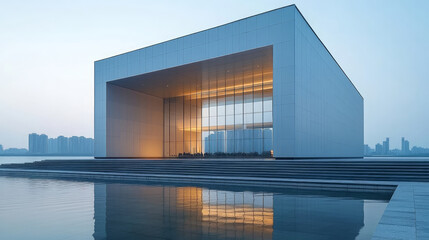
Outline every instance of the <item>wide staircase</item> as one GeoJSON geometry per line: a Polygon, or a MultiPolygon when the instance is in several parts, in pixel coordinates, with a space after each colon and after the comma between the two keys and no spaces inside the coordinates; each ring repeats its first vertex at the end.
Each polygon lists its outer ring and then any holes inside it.
{"type": "Polygon", "coordinates": [[[181,159],[139,160],[131,159],[98,160],[91,159],[87,160],[47,160],[30,163],[20,164],[8,164],[0,165],[0,169],[56,170],[63,171],[122,173],[162,175],[214,176],[221,177],[247,177],[270,178],[309,179],[344,180],[389,181],[422,181],[429,182],[429,161],[422,161],[410,159],[400,160],[366,160],[368,159],[354,160],[347,159],[339,160],[284,160],[262,159],[181,159]]]}

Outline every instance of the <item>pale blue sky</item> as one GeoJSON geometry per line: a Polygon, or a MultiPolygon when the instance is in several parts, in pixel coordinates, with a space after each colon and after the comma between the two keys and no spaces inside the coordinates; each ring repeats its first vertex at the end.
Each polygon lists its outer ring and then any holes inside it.
{"type": "Polygon", "coordinates": [[[219,25],[286,5],[295,4],[365,98],[365,143],[372,145],[389,136],[393,147],[400,147],[400,137],[406,136],[412,145],[429,146],[429,16],[429,1],[423,0],[410,1],[374,0],[355,1],[333,0],[273,1],[268,0],[164,1],[112,1],[108,0],[98,1],[79,0],[73,1],[52,0],[30,1],[0,1],[0,143],[5,147],[27,147],[27,134],[32,132],[45,133],[52,137],[78,135],[93,137],[93,61],[219,25]]]}

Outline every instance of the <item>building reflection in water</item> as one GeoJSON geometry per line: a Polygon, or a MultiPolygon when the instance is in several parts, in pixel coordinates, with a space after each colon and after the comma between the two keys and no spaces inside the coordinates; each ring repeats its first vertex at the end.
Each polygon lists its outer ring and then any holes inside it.
{"type": "Polygon", "coordinates": [[[328,196],[241,191],[219,190],[196,187],[160,186],[125,184],[107,184],[95,183],[95,226],[94,239],[98,240],[103,239],[283,239],[287,238],[294,239],[355,239],[364,227],[364,199],[342,198],[328,196]]]}

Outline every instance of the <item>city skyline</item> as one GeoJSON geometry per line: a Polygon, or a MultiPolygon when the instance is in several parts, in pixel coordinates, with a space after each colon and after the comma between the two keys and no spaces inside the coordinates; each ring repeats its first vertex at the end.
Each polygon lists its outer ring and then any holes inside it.
{"type": "Polygon", "coordinates": [[[400,148],[390,148],[390,142],[391,138],[387,137],[384,141],[375,144],[373,149],[369,144],[364,144],[364,156],[384,156],[393,155],[402,156],[429,155],[429,148],[426,146],[421,146],[415,145],[410,147],[410,141],[405,138],[406,137],[401,137],[401,144],[400,148]]]}
{"type": "Polygon", "coordinates": [[[28,147],[14,147],[4,148],[0,142],[0,155],[43,155],[71,155],[84,154],[93,155],[94,149],[94,139],[81,136],[74,136],[66,137],[62,135],[54,138],[50,138],[45,134],[29,133],[27,139],[28,147]]]}
{"type": "MultiPolygon", "coordinates": [[[[247,2],[243,1],[207,3],[189,1],[182,3],[170,2],[171,8],[166,9],[162,3],[135,3],[127,5],[108,3],[101,12],[96,3],[76,2],[68,6],[52,1],[49,8],[44,4],[30,2],[22,6],[12,2],[3,4],[4,13],[1,18],[0,27],[5,37],[0,40],[1,45],[10,46],[0,54],[0,85],[0,107],[2,115],[0,122],[0,143],[6,148],[26,146],[28,132],[43,132],[49,135],[82,135],[93,137],[93,61],[187,34],[276,8],[291,4],[296,4],[327,47],[365,98],[365,144],[374,145],[383,137],[388,135],[394,140],[406,135],[417,146],[429,146],[428,111],[422,111],[429,103],[425,89],[429,89],[428,70],[425,66],[425,52],[429,52],[429,36],[425,31],[429,26],[429,20],[424,17],[429,5],[426,1],[403,2],[399,1],[355,2],[331,1],[295,1],[247,2]],[[171,22],[162,18],[167,14],[177,21],[171,22]],[[148,18],[157,20],[156,28],[148,18]],[[397,109],[407,109],[406,115],[397,109]],[[222,9],[223,15],[215,14],[222,9]],[[413,43],[408,45],[409,39],[413,39],[413,43]],[[195,17],[202,20],[195,23],[195,17]],[[21,71],[24,65],[27,71],[21,71]]],[[[392,141],[392,148],[400,148],[401,141],[392,141]]]]}

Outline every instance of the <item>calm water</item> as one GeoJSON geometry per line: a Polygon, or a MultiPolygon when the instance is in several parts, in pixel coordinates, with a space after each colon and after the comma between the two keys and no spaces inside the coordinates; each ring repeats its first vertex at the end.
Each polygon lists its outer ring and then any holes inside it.
{"type": "Polygon", "coordinates": [[[49,240],[70,239],[84,240],[90,239],[262,239],[370,239],[390,197],[378,194],[355,194],[324,192],[249,188],[243,187],[179,185],[106,182],[90,182],[68,181],[50,179],[18,178],[0,176],[0,239],[33,239],[49,240]]]}

